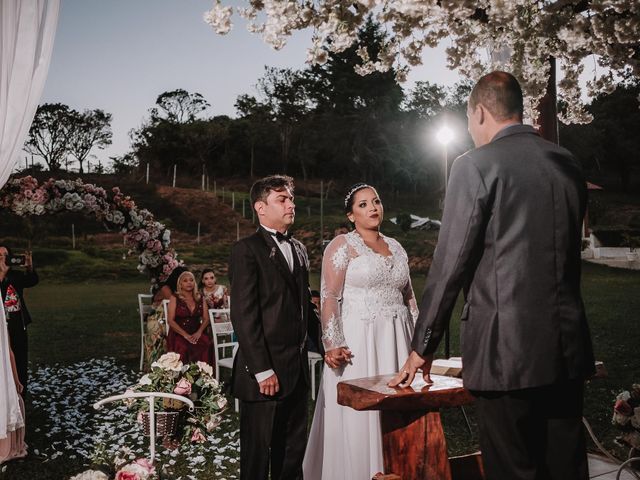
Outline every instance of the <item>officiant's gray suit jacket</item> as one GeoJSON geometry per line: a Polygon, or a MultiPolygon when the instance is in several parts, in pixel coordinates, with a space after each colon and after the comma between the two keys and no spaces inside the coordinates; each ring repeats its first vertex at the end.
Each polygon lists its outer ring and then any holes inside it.
{"type": "Polygon", "coordinates": [[[565,380],[589,376],[594,370],[592,346],[580,291],[581,257],[581,228],[586,206],[587,191],[580,164],[568,151],[541,138],[531,126],[514,125],[501,130],[490,143],[466,153],[455,160],[450,175],[440,233],[429,274],[411,347],[422,356],[434,352],[448,324],[457,296],[462,288],[466,300],[461,319],[461,342],[464,384],[468,389],[486,391],[506,391],[546,385],[565,380]]]}

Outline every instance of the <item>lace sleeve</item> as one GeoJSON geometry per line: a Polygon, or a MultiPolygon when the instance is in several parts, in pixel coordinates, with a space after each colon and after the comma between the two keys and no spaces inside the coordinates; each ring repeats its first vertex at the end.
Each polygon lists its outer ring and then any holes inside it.
{"type": "Polygon", "coordinates": [[[410,277],[406,285],[403,290],[403,296],[405,305],[407,306],[410,312],[412,319],[412,323],[415,328],[415,326],[419,312],[414,292],[412,286],[410,277]]]}
{"type": "Polygon", "coordinates": [[[345,276],[349,261],[349,248],[342,234],[333,240],[326,248],[323,258],[321,278],[321,309],[322,341],[326,351],[341,347],[347,347],[342,328],[341,305],[345,276]]]}
{"type": "MultiPolygon", "coordinates": [[[[412,323],[414,327],[416,323],[419,312],[415,295],[413,290],[410,275],[406,284],[402,291],[404,303],[409,310],[412,318],[412,323]]],[[[396,240],[392,240],[394,246],[397,251],[403,259],[408,265],[408,256],[406,252],[402,246],[396,240]]]]}

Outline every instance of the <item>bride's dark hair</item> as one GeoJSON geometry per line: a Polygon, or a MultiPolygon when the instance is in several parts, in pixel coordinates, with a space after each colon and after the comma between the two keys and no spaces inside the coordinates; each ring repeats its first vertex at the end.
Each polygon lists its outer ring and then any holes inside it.
{"type": "Polygon", "coordinates": [[[374,187],[362,182],[352,185],[349,189],[345,197],[344,202],[345,213],[348,214],[352,212],[353,205],[355,193],[363,189],[367,188],[371,188],[375,190],[374,187]]]}

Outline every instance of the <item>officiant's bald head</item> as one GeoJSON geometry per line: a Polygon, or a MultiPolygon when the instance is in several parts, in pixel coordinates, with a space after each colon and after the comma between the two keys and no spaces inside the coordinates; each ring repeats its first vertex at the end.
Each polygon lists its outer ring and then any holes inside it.
{"type": "Polygon", "coordinates": [[[523,107],[523,97],[521,88],[514,76],[506,72],[496,71],[483,76],[476,84],[469,97],[467,109],[468,129],[476,147],[489,143],[498,132],[507,126],[522,123],[523,107]]]}
{"type": "Polygon", "coordinates": [[[491,113],[495,120],[500,121],[517,119],[521,121],[523,113],[523,97],[522,90],[516,78],[509,73],[501,71],[494,71],[480,78],[480,79],[473,88],[468,101],[470,109],[475,109],[478,104],[481,104],[491,113]]]}

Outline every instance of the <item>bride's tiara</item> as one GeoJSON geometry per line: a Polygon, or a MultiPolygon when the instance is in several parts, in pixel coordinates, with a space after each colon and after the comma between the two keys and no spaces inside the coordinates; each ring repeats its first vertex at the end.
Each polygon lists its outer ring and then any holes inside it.
{"type": "Polygon", "coordinates": [[[347,205],[352,196],[358,191],[365,188],[373,188],[369,185],[364,183],[359,183],[352,187],[345,197],[344,202],[344,206],[347,207],[347,205]]]}

